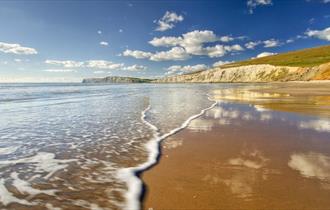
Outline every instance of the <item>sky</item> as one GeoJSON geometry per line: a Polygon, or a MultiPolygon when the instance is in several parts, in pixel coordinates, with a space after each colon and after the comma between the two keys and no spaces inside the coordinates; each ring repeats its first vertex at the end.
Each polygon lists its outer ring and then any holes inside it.
{"type": "Polygon", "coordinates": [[[80,82],[83,78],[113,76],[125,76],[149,78],[155,78],[206,69],[226,63],[285,52],[300,49],[330,44],[330,0],[222,0],[202,1],[196,0],[186,1],[182,0],[158,1],[93,1],[81,0],[27,1],[1,0],[0,5],[0,82],[80,82]]]}

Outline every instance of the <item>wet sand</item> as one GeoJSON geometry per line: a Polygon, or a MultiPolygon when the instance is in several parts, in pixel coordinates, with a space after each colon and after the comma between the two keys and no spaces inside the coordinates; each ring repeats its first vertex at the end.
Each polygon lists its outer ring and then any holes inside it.
{"type": "Polygon", "coordinates": [[[295,93],[287,87],[283,93],[274,89],[250,90],[242,97],[242,91],[237,99],[223,97],[230,92],[217,94],[222,101],[214,108],[201,117],[192,121],[187,128],[165,140],[162,144],[162,155],[158,164],[143,174],[143,179],[146,185],[146,191],[143,208],[164,209],[330,209],[330,123],[329,114],[330,110],[327,103],[314,103],[321,98],[315,99],[315,96],[328,96],[327,88],[321,87],[326,91],[321,94],[316,94],[319,90],[311,88],[309,94],[295,93]],[[281,105],[283,101],[291,100],[290,110],[281,105]],[[276,104],[273,108],[264,104],[276,104]],[[297,108],[293,109],[295,103],[297,108]]]}
{"type": "Polygon", "coordinates": [[[267,83],[244,86],[239,88],[221,89],[214,91],[214,97],[218,100],[225,100],[242,103],[253,104],[266,108],[281,111],[294,112],[306,115],[325,117],[330,117],[330,81],[324,81],[320,82],[316,81],[317,82],[297,82],[275,83],[267,83]]]}

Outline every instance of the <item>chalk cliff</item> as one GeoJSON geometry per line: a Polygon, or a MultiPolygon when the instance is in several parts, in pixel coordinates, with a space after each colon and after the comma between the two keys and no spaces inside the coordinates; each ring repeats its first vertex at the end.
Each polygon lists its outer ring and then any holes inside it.
{"type": "Polygon", "coordinates": [[[251,65],[235,67],[225,68],[218,67],[205,71],[195,73],[180,75],[166,77],[153,81],[159,83],[205,83],[228,82],[259,82],[290,81],[298,81],[321,80],[330,80],[330,63],[326,63],[318,66],[310,67],[297,67],[281,66],[277,66],[266,64],[251,65]]]}

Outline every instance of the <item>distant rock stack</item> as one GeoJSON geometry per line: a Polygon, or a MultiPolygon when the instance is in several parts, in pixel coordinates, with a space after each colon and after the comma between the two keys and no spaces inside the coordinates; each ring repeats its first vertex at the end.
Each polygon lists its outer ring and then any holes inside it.
{"type": "Polygon", "coordinates": [[[128,77],[110,76],[109,77],[101,78],[89,78],[83,79],[82,83],[148,83],[152,81],[151,79],[145,79],[129,77],[128,77]]]}

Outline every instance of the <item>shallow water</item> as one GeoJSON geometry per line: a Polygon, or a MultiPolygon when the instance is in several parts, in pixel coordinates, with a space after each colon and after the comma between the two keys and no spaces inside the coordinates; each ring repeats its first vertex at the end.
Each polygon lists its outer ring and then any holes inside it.
{"type": "MultiPolygon", "coordinates": [[[[132,171],[121,170],[127,168],[133,168],[149,161],[150,148],[146,148],[146,143],[150,142],[155,136],[155,131],[147,122],[151,123],[156,129],[159,136],[163,135],[179,127],[191,116],[210,106],[213,102],[209,100],[207,94],[216,87],[209,85],[162,85],[146,84],[114,85],[49,84],[5,84],[0,86],[0,206],[9,209],[24,209],[31,205],[35,209],[55,209],[59,207],[63,209],[107,209],[126,208],[129,202],[131,208],[138,208],[137,197],[129,196],[128,192],[140,190],[140,186],[131,181],[132,171]]],[[[227,85],[218,85],[218,89],[227,85]]]]}

